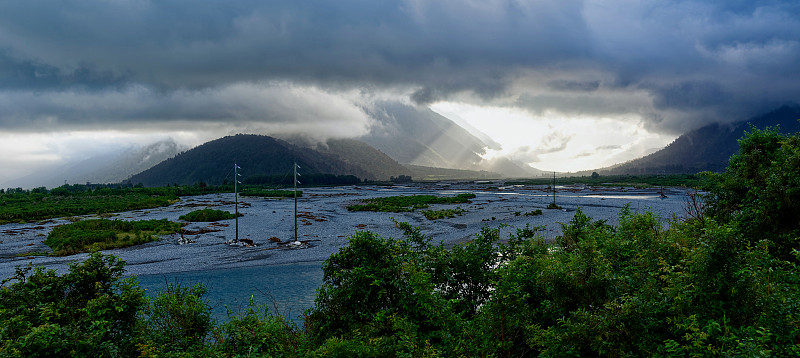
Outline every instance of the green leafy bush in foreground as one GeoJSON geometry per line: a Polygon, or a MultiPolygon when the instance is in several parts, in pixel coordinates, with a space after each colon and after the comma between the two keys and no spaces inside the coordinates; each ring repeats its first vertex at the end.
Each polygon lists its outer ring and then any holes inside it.
{"type": "MultiPolygon", "coordinates": [[[[179,217],[179,219],[191,222],[211,222],[215,221],[222,220],[232,219],[236,217],[236,214],[221,210],[207,208],[205,209],[193,211],[179,217]]],[[[240,212],[238,216],[243,216],[240,212]]]]}
{"type": "Polygon", "coordinates": [[[90,251],[126,247],[158,240],[158,236],[179,232],[181,225],[164,219],[156,220],[129,221],[101,219],[92,219],[56,226],[48,235],[44,243],[52,249],[55,255],[61,256],[90,251]]]}
{"type": "Polygon", "coordinates": [[[95,253],[81,263],[71,264],[69,272],[60,277],[53,270],[18,268],[14,284],[0,288],[0,356],[7,357],[90,357],[132,357],[137,355],[136,346],[139,335],[139,313],[146,303],[143,293],[135,279],[122,279],[124,272],[124,263],[113,256],[105,256],[95,253]]]}

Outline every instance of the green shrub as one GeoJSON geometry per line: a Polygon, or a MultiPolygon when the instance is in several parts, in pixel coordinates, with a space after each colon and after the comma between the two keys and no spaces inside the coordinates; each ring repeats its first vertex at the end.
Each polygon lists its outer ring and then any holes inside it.
{"type": "Polygon", "coordinates": [[[294,352],[299,350],[300,336],[293,325],[284,317],[271,315],[266,307],[259,309],[254,305],[251,297],[250,302],[243,312],[235,315],[231,312],[228,313],[229,321],[223,323],[216,328],[213,333],[215,350],[226,356],[260,355],[273,357],[292,356],[294,352]]]}
{"type": "Polygon", "coordinates": [[[460,216],[467,211],[459,207],[454,209],[429,210],[423,210],[422,213],[428,220],[434,220],[446,218],[452,218],[456,216],[460,216]]]}
{"type": "Polygon", "coordinates": [[[143,317],[143,332],[145,343],[139,346],[141,351],[156,356],[167,353],[184,352],[196,352],[205,349],[206,339],[214,324],[211,318],[209,307],[202,297],[206,291],[205,286],[197,285],[190,287],[182,286],[178,283],[167,285],[165,289],[159,292],[144,308],[143,317]]]}
{"type": "MultiPolygon", "coordinates": [[[[207,208],[205,209],[193,211],[184,215],[180,216],[179,219],[191,222],[211,222],[220,220],[224,220],[236,218],[236,214],[221,210],[207,208]]],[[[239,217],[244,214],[239,213],[239,217]]]]}
{"type": "MultiPolygon", "coordinates": [[[[53,270],[18,268],[12,285],[0,289],[0,356],[11,357],[93,356],[98,357],[136,356],[137,314],[145,303],[143,292],[134,279],[122,279],[124,262],[115,257],[93,253],[84,262],[71,264],[69,272],[60,277],[53,270]]],[[[3,284],[10,282],[4,279],[3,284]]]]}
{"type": "Polygon", "coordinates": [[[709,180],[707,189],[709,193],[706,197],[708,214],[720,221],[734,223],[753,244],[764,238],[769,239],[774,248],[783,259],[792,258],[792,252],[800,248],[800,204],[800,133],[789,136],[781,134],[777,128],[768,128],[762,131],[752,127],[739,142],[739,152],[730,158],[729,165],[724,174],[705,173],[709,180]]]}

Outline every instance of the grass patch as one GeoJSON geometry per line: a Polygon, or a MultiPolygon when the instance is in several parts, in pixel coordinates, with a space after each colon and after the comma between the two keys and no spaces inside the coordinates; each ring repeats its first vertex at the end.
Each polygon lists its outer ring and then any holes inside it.
{"type": "Polygon", "coordinates": [[[451,197],[440,197],[433,195],[392,196],[388,197],[374,198],[362,200],[362,204],[356,204],[346,207],[350,211],[364,211],[387,212],[410,212],[419,209],[427,208],[432,204],[454,204],[469,203],[469,200],[475,198],[475,194],[468,193],[464,193],[451,197]]]}
{"type": "Polygon", "coordinates": [[[14,256],[19,257],[39,256],[48,256],[49,254],[49,252],[45,251],[33,251],[31,252],[18,253],[14,256]]]}
{"type": "Polygon", "coordinates": [[[12,222],[30,222],[59,217],[71,217],[90,214],[103,215],[110,213],[154,208],[169,205],[176,197],[169,195],[162,195],[140,192],[114,192],[114,194],[102,194],[86,193],[71,195],[56,195],[34,194],[0,195],[0,224],[12,222]]]}
{"type": "Polygon", "coordinates": [[[422,212],[425,217],[429,220],[434,220],[448,218],[452,218],[456,216],[460,216],[467,211],[459,207],[453,209],[429,210],[423,210],[422,212]]]}
{"type": "MultiPolygon", "coordinates": [[[[178,219],[193,222],[211,222],[215,221],[222,220],[232,219],[236,217],[236,214],[221,210],[207,208],[205,209],[193,211],[184,215],[180,216],[178,219]]],[[[240,212],[238,216],[243,216],[240,212]]]]}
{"type": "Polygon", "coordinates": [[[159,235],[164,235],[178,232],[182,226],[178,223],[172,222],[165,219],[159,220],[128,221],[100,219],[93,219],[57,226],[51,231],[44,243],[52,249],[54,256],[64,256],[89,251],[127,247],[157,240],[159,235]]]}

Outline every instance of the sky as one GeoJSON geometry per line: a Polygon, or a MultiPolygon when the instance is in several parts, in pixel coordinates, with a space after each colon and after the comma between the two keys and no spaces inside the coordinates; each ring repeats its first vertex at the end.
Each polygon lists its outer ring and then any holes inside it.
{"type": "Polygon", "coordinates": [[[682,133],[710,123],[740,121],[799,100],[800,91],[800,1],[517,0],[334,0],[158,0],[32,0],[0,2],[0,184],[39,168],[120,145],[144,144],[170,137],[189,146],[236,132],[282,135],[302,133],[315,138],[360,136],[375,126],[369,108],[389,100],[429,108],[490,137],[500,145],[487,150],[486,157],[508,156],[544,170],[575,171],[626,161],[661,148],[682,133]]]}

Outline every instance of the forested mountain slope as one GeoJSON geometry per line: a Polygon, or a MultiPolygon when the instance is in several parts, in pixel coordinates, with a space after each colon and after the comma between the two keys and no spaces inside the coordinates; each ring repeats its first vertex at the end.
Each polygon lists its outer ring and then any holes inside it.
{"type": "MultiPolygon", "coordinates": [[[[342,157],[340,153],[333,151],[322,152],[309,148],[297,146],[268,136],[239,134],[211,141],[162,162],[157,165],[130,178],[130,182],[143,184],[147,186],[158,186],[170,184],[193,184],[199,182],[211,184],[220,184],[226,181],[233,182],[233,165],[235,161],[241,168],[240,173],[245,181],[252,178],[285,175],[291,172],[293,163],[300,165],[302,174],[311,174],[353,175],[361,179],[373,180],[393,170],[399,171],[393,175],[405,174],[405,170],[395,162],[393,166],[384,169],[378,165],[371,166],[371,170],[364,169],[360,164],[360,160],[342,157]]],[[[381,162],[393,163],[388,157],[377,160],[381,153],[377,151],[369,151],[361,148],[362,153],[372,154],[372,164],[381,162]]],[[[334,142],[334,148],[343,147],[338,144],[334,142]]]]}
{"type": "Polygon", "coordinates": [[[800,131],[800,105],[783,106],[772,112],[744,121],[731,124],[711,124],[682,135],[666,147],[656,152],[641,158],[624,163],[596,170],[601,174],[653,174],[694,173],[702,171],[710,171],[719,172],[724,170],[728,164],[728,160],[739,148],[738,141],[749,128],[750,124],[760,129],[778,125],[782,133],[792,133],[800,131]]]}

